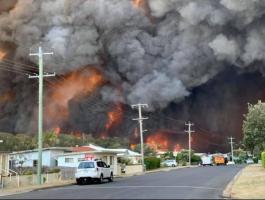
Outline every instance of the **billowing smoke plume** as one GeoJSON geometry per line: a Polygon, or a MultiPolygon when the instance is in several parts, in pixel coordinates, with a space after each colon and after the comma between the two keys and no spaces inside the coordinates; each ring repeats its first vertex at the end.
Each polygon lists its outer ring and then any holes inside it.
{"type": "MultiPolygon", "coordinates": [[[[192,93],[192,89],[206,83],[215,77],[227,67],[234,66],[240,70],[257,70],[264,72],[263,64],[265,57],[265,28],[264,23],[265,1],[259,0],[144,0],[138,2],[127,0],[92,0],[48,0],[44,1],[32,0],[1,1],[0,18],[0,42],[13,47],[13,56],[16,61],[24,61],[36,63],[36,58],[28,56],[29,49],[34,50],[40,42],[54,52],[54,56],[45,56],[45,69],[50,72],[54,71],[58,74],[66,74],[89,64],[98,64],[106,77],[113,85],[118,85],[123,95],[123,99],[110,88],[104,86],[101,92],[103,101],[120,101],[126,104],[139,103],[148,103],[151,111],[165,108],[172,102],[180,102],[192,93]]],[[[25,106],[29,106],[27,102],[31,93],[24,90],[22,83],[18,81],[12,84],[25,92],[22,99],[20,98],[17,121],[28,118],[25,106]]],[[[16,131],[24,130],[21,124],[16,131]]],[[[8,51],[8,48],[0,50],[8,51]]]]}

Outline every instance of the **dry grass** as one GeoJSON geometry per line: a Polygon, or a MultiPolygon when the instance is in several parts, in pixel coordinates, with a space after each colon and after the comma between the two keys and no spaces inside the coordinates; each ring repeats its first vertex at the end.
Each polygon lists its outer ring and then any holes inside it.
{"type": "Polygon", "coordinates": [[[233,186],[231,191],[231,195],[233,199],[265,199],[265,169],[261,167],[261,165],[256,164],[254,165],[250,165],[245,168],[242,172],[238,179],[235,182],[233,186]]]}

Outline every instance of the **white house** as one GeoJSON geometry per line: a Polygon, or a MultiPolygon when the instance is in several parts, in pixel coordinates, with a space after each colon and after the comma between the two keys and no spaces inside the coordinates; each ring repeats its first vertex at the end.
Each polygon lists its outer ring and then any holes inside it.
{"type": "Polygon", "coordinates": [[[138,155],[138,153],[130,151],[131,150],[125,149],[109,149],[98,146],[91,144],[87,145],[89,146],[84,146],[73,148],[73,152],[69,153],[64,153],[60,155],[57,156],[58,163],[58,167],[65,167],[76,168],[81,161],[87,160],[100,159],[107,163],[106,164],[111,166],[113,169],[114,175],[115,175],[119,174],[118,169],[118,162],[117,160],[118,156],[128,156],[133,155],[133,153],[138,155]]]}
{"type": "MultiPolygon", "coordinates": [[[[32,149],[34,150],[29,150],[14,152],[10,153],[9,156],[10,162],[12,166],[9,167],[16,167],[20,166],[25,167],[35,167],[37,166],[38,158],[38,149],[32,149]]],[[[43,148],[42,151],[42,165],[48,167],[56,167],[57,165],[57,155],[62,154],[66,152],[71,152],[71,148],[67,147],[50,147],[48,148],[43,148]]]]}

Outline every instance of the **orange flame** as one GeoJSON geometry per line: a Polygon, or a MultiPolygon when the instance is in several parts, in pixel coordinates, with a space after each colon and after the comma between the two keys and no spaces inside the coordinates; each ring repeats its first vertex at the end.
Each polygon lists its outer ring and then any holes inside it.
{"type": "Polygon", "coordinates": [[[174,151],[176,152],[180,152],[182,148],[181,148],[180,144],[176,144],[174,147],[174,151]]]}
{"type": "Polygon", "coordinates": [[[86,69],[79,70],[72,72],[64,77],[62,81],[58,83],[55,82],[51,95],[47,96],[47,101],[46,113],[47,119],[52,119],[52,123],[59,123],[67,119],[69,115],[68,104],[71,99],[75,98],[89,94],[104,83],[104,79],[102,75],[99,71],[94,68],[84,68],[86,69]]]}
{"type": "Polygon", "coordinates": [[[161,132],[156,132],[158,133],[148,136],[146,141],[147,145],[155,150],[168,150],[169,146],[169,142],[167,137],[161,132]]]}
{"type": "Polygon", "coordinates": [[[142,5],[144,1],[142,0],[133,0],[133,5],[138,8],[142,5]]]}
{"type": "Polygon", "coordinates": [[[6,56],[6,52],[0,51],[0,60],[1,60],[6,56]]]}
{"type": "Polygon", "coordinates": [[[61,129],[60,127],[56,127],[54,130],[55,133],[58,137],[59,133],[60,135],[61,129]]]}
{"type": "Polygon", "coordinates": [[[131,150],[135,150],[137,145],[138,144],[130,144],[130,146],[131,150]]]}
{"type": "Polygon", "coordinates": [[[108,112],[108,120],[105,126],[106,130],[108,130],[112,128],[114,126],[120,123],[121,119],[122,119],[123,113],[122,105],[120,103],[118,104],[117,105],[113,111],[108,112]]]}

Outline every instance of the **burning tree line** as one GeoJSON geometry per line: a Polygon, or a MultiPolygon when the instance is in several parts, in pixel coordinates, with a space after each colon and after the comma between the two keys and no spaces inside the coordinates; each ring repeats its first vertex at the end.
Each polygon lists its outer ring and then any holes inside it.
{"type": "MultiPolygon", "coordinates": [[[[85,145],[89,145],[87,144],[92,143],[108,148],[125,148],[129,146],[129,142],[128,140],[116,137],[106,138],[105,139],[93,137],[91,134],[84,134],[80,135],[74,134],[64,134],[62,133],[59,135],[54,132],[44,132],[43,145],[44,148],[57,146],[64,147],[75,147],[76,145],[80,146],[85,145]]],[[[0,133],[0,138],[3,142],[0,147],[0,151],[10,151],[10,152],[14,151],[27,150],[37,148],[37,137],[27,134],[20,134],[0,133]]]]}

